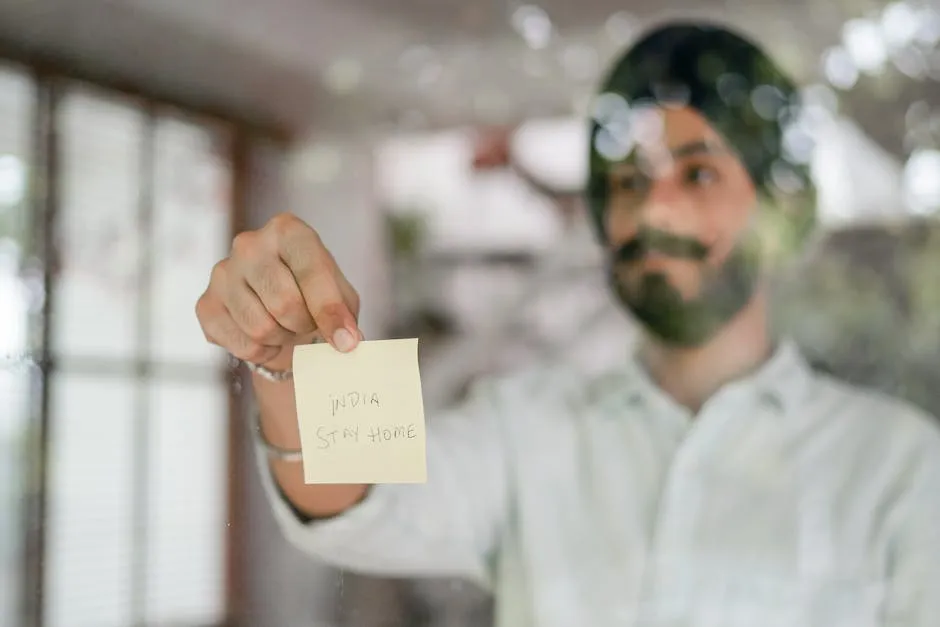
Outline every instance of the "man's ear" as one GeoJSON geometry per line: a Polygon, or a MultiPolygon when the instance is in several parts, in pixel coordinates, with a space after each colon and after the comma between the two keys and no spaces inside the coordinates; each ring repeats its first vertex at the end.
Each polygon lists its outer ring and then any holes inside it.
{"type": "Polygon", "coordinates": [[[773,186],[758,195],[758,200],[753,227],[760,242],[763,261],[770,269],[775,268],[799,256],[806,246],[814,230],[816,221],[815,202],[815,192],[811,189],[802,189],[792,192],[785,192],[773,186]]]}

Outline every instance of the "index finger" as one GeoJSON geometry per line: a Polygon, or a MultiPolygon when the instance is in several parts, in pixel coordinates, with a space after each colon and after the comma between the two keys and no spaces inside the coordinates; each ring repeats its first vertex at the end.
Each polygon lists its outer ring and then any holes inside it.
{"type": "Polygon", "coordinates": [[[290,268],[308,309],[322,335],[338,350],[346,352],[354,349],[358,344],[360,333],[356,319],[344,299],[337,277],[339,271],[330,253],[323,245],[316,233],[311,230],[302,238],[307,241],[301,246],[295,241],[286,241],[280,252],[283,261],[290,268]]]}

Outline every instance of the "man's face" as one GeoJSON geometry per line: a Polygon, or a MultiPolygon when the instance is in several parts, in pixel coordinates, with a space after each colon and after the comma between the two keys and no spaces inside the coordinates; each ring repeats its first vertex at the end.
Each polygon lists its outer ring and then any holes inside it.
{"type": "Polygon", "coordinates": [[[641,139],[628,160],[613,167],[608,178],[608,204],[605,216],[605,228],[611,259],[611,281],[619,298],[648,330],[670,344],[686,346],[700,345],[724,326],[750,301],[757,282],[757,269],[750,228],[756,209],[756,191],[746,168],[704,117],[692,108],[651,108],[633,119],[634,136],[641,139]]]}

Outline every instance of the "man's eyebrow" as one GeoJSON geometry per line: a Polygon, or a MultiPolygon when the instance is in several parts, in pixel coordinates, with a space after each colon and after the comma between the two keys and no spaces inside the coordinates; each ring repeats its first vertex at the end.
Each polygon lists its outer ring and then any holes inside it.
{"type": "Polygon", "coordinates": [[[701,154],[719,154],[727,152],[727,149],[718,142],[701,140],[687,143],[674,148],[670,149],[670,154],[675,158],[679,158],[701,154]]]}
{"type": "MultiPolygon", "coordinates": [[[[717,154],[727,153],[728,149],[719,142],[704,140],[697,140],[669,149],[669,154],[675,159],[698,155],[717,154]]],[[[640,168],[640,164],[644,158],[635,149],[628,157],[611,168],[608,174],[612,176],[631,174],[640,168]]]]}

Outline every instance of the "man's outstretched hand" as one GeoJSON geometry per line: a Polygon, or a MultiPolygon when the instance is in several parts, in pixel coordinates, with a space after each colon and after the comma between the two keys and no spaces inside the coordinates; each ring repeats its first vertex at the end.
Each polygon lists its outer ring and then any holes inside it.
{"type": "Polygon", "coordinates": [[[206,338],[238,358],[278,370],[290,369],[294,346],[311,342],[318,333],[337,349],[345,352],[353,349],[362,337],[357,322],[360,304],[359,295],[349,283],[315,230],[293,214],[285,213],[274,217],[260,230],[242,232],[234,238],[230,255],[216,264],[212,271],[208,287],[196,304],[196,313],[206,338]]]}

